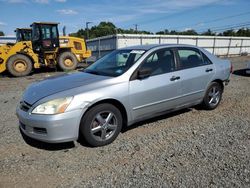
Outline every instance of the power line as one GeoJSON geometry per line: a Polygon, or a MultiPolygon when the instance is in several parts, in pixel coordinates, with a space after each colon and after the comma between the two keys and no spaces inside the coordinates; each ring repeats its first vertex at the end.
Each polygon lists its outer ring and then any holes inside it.
{"type": "Polygon", "coordinates": [[[241,28],[246,26],[250,26],[250,23],[246,24],[238,25],[235,26],[223,28],[214,30],[212,31],[221,31],[233,29],[241,28]]]}
{"type": "Polygon", "coordinates": [[[173,29],[176,29],[186,27],[198,26],[202,24],[204,24],[216,22],[223,20],[225,20],[231,18],[238,17],[244,15],[250,14],[250,11],[242,13],[239,14],[236,14],[224,17],[222,17],[215,19],[205,21],[190,25],[186,25],[174,27],[173,29]]]}
{"type": "Polygon", "coordinates": [[[233,24],[220,26],[205,28],[198,30],[196,31],[200,32],[205,31],[209,29],[213,31],[217,31],[218,29],[218,31],[223,30],[234,28],[237,27],[235,28],[247,26],[250,24],[249,20],[248,22],[244,22],[233,24]]]}

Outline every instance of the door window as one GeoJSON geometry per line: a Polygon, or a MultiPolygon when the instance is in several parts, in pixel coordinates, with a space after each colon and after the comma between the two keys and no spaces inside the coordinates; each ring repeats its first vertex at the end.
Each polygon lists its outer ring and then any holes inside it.
{"type": "Polygon", "coordinates": [[[152,72],[151,75],[152,76],[167,73],[173,71],[175,67],[174,58],[173,52],[169,49],[162,49],[157,51],[152,54],[147,58],[146,59],[141,67],[142,68],[150,68],[152,72]]]}
{"type": "Polygon", "coordinates": [[[194,49],[178,49],[179,61],[180,70],[181,69],[190,68],[199,66],[204,65],[203,59],[199,51],[194,49]]]}

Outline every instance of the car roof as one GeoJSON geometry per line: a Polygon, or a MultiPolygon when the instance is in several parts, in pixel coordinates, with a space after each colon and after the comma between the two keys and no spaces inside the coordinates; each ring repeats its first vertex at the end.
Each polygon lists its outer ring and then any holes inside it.
{"type": "Polygon", "coordinates": [[[131,46],[122,48],[120,49],[135,50],[145,50],[147,51],[154,48],[163,47],[185,47],[200,48],[198,47],[193,45],[181,44],[149,44],[147,45],[143,45],[131,46]]]}

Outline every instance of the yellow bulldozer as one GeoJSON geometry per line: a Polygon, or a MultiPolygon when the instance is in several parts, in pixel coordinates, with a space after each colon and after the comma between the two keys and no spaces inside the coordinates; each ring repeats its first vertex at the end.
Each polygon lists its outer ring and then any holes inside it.
{"type": "MultiPolygon", "coordinates": [[[[46,22],[34,22],[31,26],[31,40],[27,41],[22,39],[17,38],[17,42],[14,44],[7,44],[0,47],[0,74],[6,70],[12,75],[17,77],[29,75],[33,69],[44,67],[54,67],[58,66],[62,70],[66,71],[76,69],[78,62],[82,62],[91,56],[91,51],[86,49],[87,47],[84,39],[74,37],[62,36],[59,37],[58,27],[58,23],[46,22]]],[[[18,34],[19,30],[16,30],[17,35],[18,34]]],[[[21,34],[20,36],[25,36],[21,34]]]]}

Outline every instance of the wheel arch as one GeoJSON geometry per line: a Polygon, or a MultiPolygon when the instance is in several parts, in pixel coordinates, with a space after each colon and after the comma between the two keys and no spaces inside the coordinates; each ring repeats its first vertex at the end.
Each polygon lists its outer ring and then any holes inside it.
{"type": "Polygon", "coordinates": [[[115,99],[111,99],[112,98],[108,99],[104,99],[97,102],[88,107],[88,108],[84,114],[83,114],[81,119],[83,118],[87,111],[88,111],[94,107],[100,104],[106,104],[104,103],[114,105],[121,113],[123,120],[123,125],[122,125],[123,127],[127,126],[128,120],[128,115],[126,109],[123,104],[119,101],[115,99]]]}
{"type": "Polygon", "coordinates": [[[214,80],[210,83],[214,82],[219,83],[222,89],[222,93],[224,90],[224,86],[223,81],[219,79],[216,79],[214,80]]]}
{"type": "MultiPolygon", "coordinates": [[[[15,56],[16,55],[23,55],[30,59],[31,63],[32,61],[33,66],[34,66],[34,62],[35,63],[33,58],[27,54],[25,53],[18,52],[14,54],[13,54],[7,58],[6,63],[7,65],[7,63],[11,57],[15,56]]],[[[34,68],[34,67],[33,67],[33,68],[34,68]]]]}
{"type": "Polygon", "coordinates": [[[58,56],[63,53],[66,52],[71,52],[72,54],[72,52],[71,48],[59,48],[58,52],[58,56]]]}

